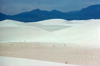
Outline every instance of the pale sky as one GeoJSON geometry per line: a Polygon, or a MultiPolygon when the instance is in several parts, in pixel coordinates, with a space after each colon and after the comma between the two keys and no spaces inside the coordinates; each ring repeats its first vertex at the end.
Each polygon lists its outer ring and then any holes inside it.
{"type": "Polygon", "coordinates": [[[74,11],[77,10],[82,10],[80,9],[85,8],[91,5],[100,4],[100,0],[0,0],[0,13],[3,13],[8,15],[12,15],[17,14],[23,12],[30,11],[38,8],[38,9],[50,11],[54,9],[57,10],[64,12],[74,11]]]}

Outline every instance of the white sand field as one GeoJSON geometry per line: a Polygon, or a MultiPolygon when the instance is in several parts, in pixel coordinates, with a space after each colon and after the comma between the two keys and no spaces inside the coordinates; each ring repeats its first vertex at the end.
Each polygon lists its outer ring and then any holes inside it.
{"type": "MultiPolygon", "coordinates": [[[[94,19],[88,20],[77,20],[69,21],[61,19],[49,19],[51,20],[46,20],[38,22],[26,23],[17,21],[9,20],[5,20],[0,22],[0,59],[2,58],[0,65],[1,64],[7,62],[8,66],[14,66],[15,62],[15,61],[22,60],[26,63],[24,63],[18,62],[19,65],[16,66],[26,66],[26,64],[30,64],[30,66],[33,66],[35,61],[37,66],[53,66],[54,64],[58,64],[55,66],[64,66],[62,65],[70,66],[69,64],[75,65],[86,66],[100,66],[100,28],[100,21],[99,19],[95,20],[94,19]],[[23,60],[25,59],[33,59],[31,60],[23,60]],[[43,65],[38,65],[39,63],[42,64],[43,62],[43,65]],[[12,57],[17,57],[15,58],[10,58],[12,57]],[[7,61],[3,59],[8,59],[7,61]],[[24,59],[19,59],[19,58],[23,58],[24,59]],[[52,62],[56,62],[57,63],[52,63],[52,62]],[[11,63],[12,61],[13,63],[13,64],[11,63]],[[61,64],[61,65],[59,64],[60,62],[61,64]],[[49,62],[44,62],[47,61],[49,62]],[[19,60],[16,60],[17,59],[19,60]],[[8,61],[9,60],[11,61],[8,61]],[[37,61],[38,60],[40,61],[37,61]],[[65,64],[66,63],[68,64],[65,64]]],[[[5,66],[7,65],[3,65],[1,66],[5,66]]]]}

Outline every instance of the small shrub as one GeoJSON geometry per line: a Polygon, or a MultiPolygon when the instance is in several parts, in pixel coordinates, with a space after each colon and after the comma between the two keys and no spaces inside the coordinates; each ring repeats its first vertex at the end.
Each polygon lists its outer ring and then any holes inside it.
{"type": "Polygon", "coordinates": [[[64,63],[67,64],[67,62],[64,63]]]}
{"type": "Polygon", "coordinates": [[[55,46],[54,44],[53,46],[55,46]]]}
{"type": "Polygon", "coordinates": [[[13,45],[12,43],[11,45],[13,45]]]}

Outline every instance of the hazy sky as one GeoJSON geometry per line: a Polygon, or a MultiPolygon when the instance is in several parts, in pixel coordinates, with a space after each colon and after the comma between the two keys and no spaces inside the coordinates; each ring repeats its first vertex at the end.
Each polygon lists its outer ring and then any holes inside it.
{"type": "Polygon", "coordinates": [[[8,15],[12,15],[17,14],[23,12],[30,11],[34,9],[37,9],[38,8],[42,10],[46,10],[50,11],[54,9],[64,12],[66,12],[76,10],[81,10],[83,8],[87,7],[91,5],[98,4],[100,4],[100,0],[0,0],[0,12],[8,15]]]}

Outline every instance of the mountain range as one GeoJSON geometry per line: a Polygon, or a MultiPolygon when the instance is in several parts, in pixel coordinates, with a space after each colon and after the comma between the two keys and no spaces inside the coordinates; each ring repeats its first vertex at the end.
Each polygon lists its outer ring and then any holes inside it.
{"type": "Polygon", "coordinates": [[[49,11],[37,9],[27,12],[20,13],[15,15],[7,15],[0,13],[0,21],[7,19],[9,19],[19,21],[28,22],[32,22],[44,20],[51,19],[57,19],[55,18],[59,19],[74,20],[80,20],[95,19],[100,19],[100,4],[96,4],[98,5],[92,5],[86,8],[84,8],[79,11],[64,12],[62,12],[55,10],[49,11]]]}

